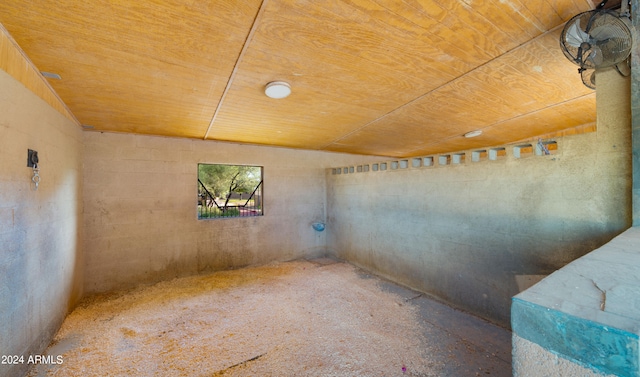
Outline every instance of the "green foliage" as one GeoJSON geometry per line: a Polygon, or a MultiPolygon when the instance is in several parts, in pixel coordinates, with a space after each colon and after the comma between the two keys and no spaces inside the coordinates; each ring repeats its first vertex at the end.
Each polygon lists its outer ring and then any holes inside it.
{"type": "Polygon", "coordinates": [[[262,171],[261,167],[236,165],[206,164],[198,164],[198,178],[202,185],[199,185],[198,200],[199,207],[198,212],[199,218],[235,217],[240,216],[240,210],[234,206],[244,204],[244,200],[241,204],[236,200],[231,200],[231,193],[242,194],[251,194],[261,182],[261,178],[262,171]],[[214,204],[207,192],[216,199],[214,204]],[[201,187],[203,184],[206,190],[201,187]]]}
{"type": "Polygon", "coordinates": [[[236,217],[240,216],[240,210],[237,208],[228,208],[224,212],[216,207],[207,208],[200,206],[198,208],[198,218],[202,219],[207,218],[231,217],[236,217]]]}
{"type": "Polygon", "coordinates": [[[251,193],[261,180],[261,168],[254,166],[233,165],[211,164],[198,164],[198,177],[205,186],[209,192],[217,198],[226,198],[230,192],[241,193],[251,193]]]}
{"type": "Polygon", "coordinates": [[[237,208],[229,208],[220,216],[225,217],[235,217],[240,216],[240,210],[237,208]]]}

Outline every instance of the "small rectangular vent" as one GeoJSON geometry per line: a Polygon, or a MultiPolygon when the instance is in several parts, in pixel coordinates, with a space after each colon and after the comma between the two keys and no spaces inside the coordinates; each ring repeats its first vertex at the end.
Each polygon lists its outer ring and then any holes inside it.
{"type": "Polygon", "coordinates": [[[41,73],[44,77],[52,79],[61,80],[61,76],[58,74],[42,71],[41,72],[41,73]]]}

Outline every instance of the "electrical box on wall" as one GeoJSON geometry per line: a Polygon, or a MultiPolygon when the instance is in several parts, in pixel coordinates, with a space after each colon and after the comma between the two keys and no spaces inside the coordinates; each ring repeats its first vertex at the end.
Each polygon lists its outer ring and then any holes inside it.
{"type": "Polygon", "coordinates": [[[37,166],[38,162],[38,152],[34,150],[28,149],[28,156],[27,167],[33,167],[37,166]]]}

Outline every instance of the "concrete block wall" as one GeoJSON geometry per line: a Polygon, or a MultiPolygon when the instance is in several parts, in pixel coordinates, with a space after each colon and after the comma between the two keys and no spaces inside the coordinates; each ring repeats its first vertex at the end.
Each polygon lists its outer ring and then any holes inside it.
{"type": "Polygon", "coordinates": [[[326,193],[325,168],[340,163],[358,163],[371,157],[184,139],[94,132],[86,132],[84,136],[84,207],[86,267],[85,292],[90,293],[108,291],[180,276],[324,254],[326,250],[326,232],[317,232],[310,227],[313,221],[325,221],[326,213],[325,201],[326,193]],[[197,163],[241,164],[263,166],[264,192],[264,217],[198,220],[196,211],[197,197],[197,163]]]}
{"type": "MultiPolygon", "coordinates": [[[[465,161],[454,165],[453,159],[434,155],[434,166],[415,168],[410,158],[406,168],[391,169],[393,161],[389,159],[387,170],[348,174],[333,174],[333,169],[328,171],[328,247],[338,256],[397,282],[434,295],[448,302],[506,327],[510,325],[511,297],[562,266],[602,245],[629,227],[631,222],[631,198],[630,133],[628,104],[624,107],[628,82],[613,76],[614,82],[608,99],[598,100],[598,132],[557,138],[557,149],[550,155],[523,154],[516,159],[512,146],[506,146],[507,155],[494,161],[487,158],[478,162],[472,161],[472,151],[465,151],[465,161]],[[440,166],[438,160],[448,161],[449,165],[440,166]]],[[[606,80],[598,76],[599,85],[606,80]]]]}
{"type": "Polygon", "coordinates": [[[0,355],[23,355],[26,363],[11,365],[0,365],[0,376],[22,376],[28,367],[26,360],[29,355],[40,354],[47,346],[68,312],[72,309],[82,295],[83,262],[82,255],[82,131],[80,127],[54,109],[4,70],[0,70],[0,355]],[[41,182],[36,192],[32,183],[32,169],[27,167],[28,148],[39,153],[41,182]]]}
{"type": "MultiPolygon", "coordinates": [[[[612,375],[619,376],[640,376],[640,251],[640,227],[633,227],[600,248],[574,261],[514,298],[512,308],[513,346],[513,366],[514,376],[560,376],[569,375],[592,376],[612,375]],[[553,366],[563,366],[554,371],[553,366]]],[[[631,129],[630,112],[630,80],[623,78],[613,70],[598,71],[597,105],[598,109],[598,127],[608,136],[607,140],[615,139],[615,129],[631,129]]]]}

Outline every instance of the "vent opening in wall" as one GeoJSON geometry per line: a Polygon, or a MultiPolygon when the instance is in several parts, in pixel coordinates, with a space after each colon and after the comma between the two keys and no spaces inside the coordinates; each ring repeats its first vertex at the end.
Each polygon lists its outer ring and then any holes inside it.
{"type": "Polygon", "coordinates": [[[489,160],[495,161],[498,160],[506,158],[506,148],[502,147],[498,147],[500,148],[491,148],[489,151],[489,160]]]}
{"type": "Polygon", "coordinates": [[[358,165],[357,168],[357,172],[359,173],[363,172],[363,167],[362,165],[358,165]]]}
{"type": "Polygon", "coordinates": [[[533,146],[530,144],[522,144],[524,145],[514,146],[513,149],[513,153],[515,158],[524,158],[533,155],[533,146]]]}
{"type": "Polygon", "coordinates": [[[343,170],[343,174],[348,174],[349,171],[347,167],[344,167],[343,170]]]}
{"type": "Polygon", "coordinates": [[[483,160],[487,159],[488,155],[487,151],[485,150],[478,150],[472,152],[472,162],[479,162],[483,160]]]}
{"type": "Polygon", "coordinates": [[[457,165],[459,164],[463,164],[465,161],[465,153],[457,153],[452,155],[452,163],[457,165]]]}
{"type": "Polygon", "coordinates": [[[372,171],[377,171],[379,170],[379,166],[376,162],[375,164],[372,164],[372,171]]]}
{"type": "Polygon", "coordinates": [[[544,155],[552,155],[556,153],[558,149],[558,145],[556,141],[540,141],[536,144],[535,153],[535,154],[539,156],[544,155]]]}
{"type": "Polygon", "coordinates": [[[442,155],[438,157],[438,161],[439,165],[444,166],[449,165],[451,162],[451,155],[442,155]]]}
{"type": "Polygon", "coordinates": [[[401,160],[400,159],[399,164],[400,169],[404,169],[408,168],[408,160],[401,160]]]}
{"type": "Polygon", "coordinates": [[[413,168],[417,168],[421,167],[422,159],[418,158],[413,158],[412,161],[412,166],[413,168]]]}
{"type": "Polygon", "coordinates": [[[386,171],[387,169],[387,163],[381,163],[380,166],[380,171],[386,171]]]}
{"type": "Polygon", "coordinates": [[[353,166],[349,167],[349,173],[354,173],[355,170],[353,166]]]}
{"type": "Polygon", "coordinates": [[[430,156],[431,157],[424,157],[422,160],[424,168],[425,167],[429,167],[434,166],[434,157],[430,156]]]}
{"type": "Polygon", "coordinates": [[[398,169],[399,165],[398,161],[392,161],[390,164],[391,170],[395,170],[398,169]]]}
{"type": "Polygon", "coordinates": [[[369,165],[367,164],[368,165],[363,165],[363,172],[368,172],[369,170],[369,165]]]}

